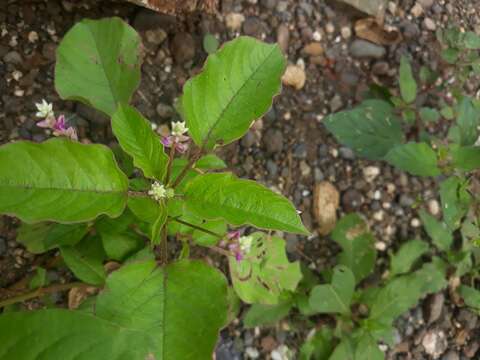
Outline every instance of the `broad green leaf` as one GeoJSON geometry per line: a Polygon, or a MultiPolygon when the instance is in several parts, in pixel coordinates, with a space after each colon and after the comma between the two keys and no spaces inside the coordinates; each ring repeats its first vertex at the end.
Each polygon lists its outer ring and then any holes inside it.
{"type": "Polygon", "coordinates": [[[132,231],[126,231],[122,233],[102,233],[101,236],[103,247],[108,258],[118,261],[122,261],[129,256],[141,249],[145,244],[141,237],[132,231]]]}
{"type": "Polygon", "coordinates": [[[355,353],[355,360],[385,360],[385,355],[379,348],[377,343],[373,337],[368,334],[364,334],[359,340],[356,346],[355,353]]]}
{"type": "Polygon", "coordinates": [[[199,261],[184,261],[171,264],[164,268],[157,268],[154,260],[145,262],[128,264],[112,274],[107,280],[106,290],[98,296],[95,308],[95,315],[82,311],[46,310],[27,312],[18,312],[0,315],[0,360],[33,360],[42,359],[83,360],[101,359],[116,360],[176,360],[180,359],[194,360],[211,358],[217,339],[219,329],[225,324],[227,312],[227,282],[220,272],[199,261]],[[32,332],[36,334],[32,342],[32,332]]]}
{"type": "Polygon", "coordinates": [[[134,165],[142,170],[145,177],[156,179],[161,181],[165,178],[168,161],[168,156],[165,154],[163,146],[158,135],[152,130],[151,125],[135,108],[127,105],[121,104],[112,117],[112,131],[119,141],[120,145],[124,151],[133,157],[134,165]]]}
{"type": "Polygon", "coordinates": [[[329,328],[327,326],[323,326],[320,330],[318,330],[310,337],[304,342],[300,349],[300,360],[328,360],[333,351],[333,331],[329,328]]]}
{"type": "Polygon", "coordinates": [[[57,49],[57,61],[55,69],[55,88],[63,99],[77,100],[92,106],[110,116],[114,113],[119,103],[128,103],[140,80],[140,58],[139,53],[140,39],[135,30],[119,18],[108,18],[100,20],[83,20],[75,25],[64,37],[57,49]]]}
{"type": "Polygon", "coordinates": [[[409,60],[403,55],[400,62],[399,77],[400,90],[403,100],[407,103],[411,103],[415,100],[417,93],[417,85],[412,73],[412,71],[409,60]]]}
{"type": "Polygon", "coordinates": [[[268,109],[271,105],[273,97],[280,91],[281,77],[285,68],[285,60],[278,46],[263,43],[248,37],[239,37],[225,44],[218,52],[209,56],[202,72],[187,82],[183,88],[182,108],[190,133],[195,143],[208,149],[212,149],[216,144],[225,145],[243,136],[254,120],[260,118],[268,109]]]}
{"type": "Polygon", "coordinates": [[[441,51],[441,56],[443,60],[449,64],[455,64],[459,58],[460,52],[459,50],[453,48],[449,48],[441,51]]]}
{"type": "Polygon", "coordinates": [[[269,326],[273,325],[288,315],[293,304],[291,296],[281,300],[278,304],[272,305],[257,304],[253,304],[247,311],[243,320],[244,326],[248,328],[251,328],[259,326],[269,326]]]}
{"type": "Polygon", "coordinates": [[[427,242],[418,239],[416,240],[411,240],[402,245],[398,251],[395,254],[391,255],[390,266],[390,276],[395,276],[401,274],[408,273],[417,260],[422,256],[429,251],[429,246],[427,242]]]}
{"type": "Polygon", "coordinates": [[[112,217],[120,216],[125,206],[128,184],[127,179],[115,163],[113,154],[107,147],[100,145],[87,145],[61,138],[55,138],[42,143],[36,143],[21,141],[0,146],[0,213],[14,215],[27,222],[50,221],[67,223],[72,222],[83,222],[93,219],[102,213],[112,217]]]}
{"type": "Polygon", "coordinates": [[[406,171],[413,175],[422,176],[437,176],[441,173],[438,167],[437,157],[435,151],[426,143],[418,143],[410,142],[410,143],[399,145],[391,149],[385,157],[387,162],[401,170],[406,171]]]}
{"type": "Polygon", "coordinates": [[[450,149],[452,157],[453,166],[457,169],[460,169],[466,171],[472,171],[480,168],[480,147],[476,146],[462,146],[464,147],[456,146],[451,146],[450,149]]]}
{"type": "Polygon", "coordinates": [[[433,293],[438,291],[445,287],[447,283],[445,276],[446,270],[445,264],[436,261],[431,263],[426,264],[419,270],[407,275],[403,275],[392,279],[382,288],[376,294],[376,296],[371,298],[371,303],[367,303],[370,308],[370,316],[368,320],[377,322],[380,324],[390,325],[394,320],[415,305],[421,298],[429,293],[433,293]]]}
{"type": "MultiPolygon", "coordinates": [[[[177,187],[176,190],[177,191],[183,192],[185,185],[189,182],[199,174],[206,172],[209,170],[219,170],[228,168],[225,162],[213,154],[207,154],[199,159],[181,182],[177,187]]],[[[189,161],[185,158],[176,158],[173,163],[172,167],[171,178],[176,179],[189,161]]]]}
{"type": "MultiPolygon", "coordinates": [[[[192,234],[192,238],[195,243],[202,246],[213,246],[217,244],[221,240],[217,237],[201,231],[199,230],[193,230],[192,234]]],[[[202,222],[200,226],[205,229],[221,235],[226,234],[227,230],[227,223],[222,219],[217,220],[213,220],[202,222]]]]}
{"type": "Polygon", "coordinates": [[[451,176],[440,184],[440,195],[444,222],[447,224],[448,228],[452,231],[460,227],[462,218],[465,216],[469,208],[471,197],[467,189],[468,187],[468,181],[461,177],[451,176]]]}
{"type": "Polygon", "coordinates": [[[329,360],[354,360],[355,356],[354,355],[354,350],[353,345],[350,340],[351,339],[345,338],[335,347],[335,348],[332,354],[328,359],[329,360]]]}
{"type": "Polygon", "coordinates": [[[213,54],[217,50],[219,46],[219,42],[217,38],[212,34],[208,33],[203,38],[203,47],[205,51],[209,54],[213,54]]]}
{"type": "Polygon", "coordinates": [[[338,263],[347,266],[353,273],[357,283],[372,273],[375,265],[376,255],[376,251],[374,247],[374,237],[368,230],[368,228],[364,221],[356,214],[349,214],[341,219],[337,224],[332,234],[332,239],[342,247],[342,251],[338,256],[338,263]]]}
{"type": "Polygon", "coordinates": [[[163,201],[159,203],[160,209],[160,210],[157,217],[153,223],[152,222],[151,227],[150,240],[151,240],[153,244],[159,244],[161,241],[161,231],[167,221],[168,214],[166,205],[163,201]]]}
{"type": "Polygon", "coordinates": [[[129,196],[128,201],[128,207],[135,215],[140,220],[148,223],[150,227],[150,230],[148,235],[152,242],[158,244],[160,232],[161,229],[167,220],[168,212],[164,202],[158,202],[147,196],[129,196]]]}
{"type": "Polygon", "coordinates": [[[331,284],[324,284],[315,286],[312,290],[309,302],[312,309],[319,313],[331,313],[350,314],[350,304],[353,296],[355,285],[355,279],[353,274],[350,269],[343,265],[339,265],[334,268],[331,284]]]}
{"type": "Polygon", "coordinates": [[[303,234],[308,234],[294,206],[284,197],[253,181],[239,179],[231,173],[217,173],[198,176],[189,183],[185,192],[185,200],[187,208],[202,218],[213,220],[221,217],[231,224],[237,226],[249,224],[264,229],[271,229],[303,234]]]}
{"type": "Polygon", "coordinates": [[[102,285],[104,282],[106,277],[106,273],[103,266],[103,262],[105,255],[101,240],[99,236],[91,236],[93,237],[88,237],[78,244],[74,246],[66,246],[60,247],[61,254],[66,264],[76,277],[84,282],[95,285],[102,285]]]}
{"type": "Polygon", "coordinates": [[[29,252],[36,254],[42,253],[54,248],[67,245],[74,245],[77,243],[86,235],[88,228],[86,224],[68,224],[40,223],[32,224],[22,223],[18,230],[16,240],[25,246],[29,252]]]}
{"type": "Polygon", "coordinates": [[[458,113],[457,124],[459,128],[460,132],[460,145],[467,146],[473,145],[479,137],[479,132],[478,127],[480,124],[480,110],[476,108],[473,104],[471,99],[466,97],[460,103],[458,107],[458,113]]]}
{"type": "Polygon", "coordinates": [[[426,123],[433,123],[437,122],[440,118],[440,113],[435,109],[426,107],[422,107],[419,112],[421,119],[426,123]]]}
{"type": "Polygon", "coordinates": [[[459,289],[459,293],[462,297],[463,298],[466,305],[480,313],[480,290],[476,289],[472,287],[461,285],[459,289]]]}
{"type": "Polygon", "coordinates": [[[99,217],[96,221],[94,226],[96,230],[100,233],[121,233],[125,231],[137,222],[135,217],[132,212],[127,209],[118,217],[113,219],[105,216],[99,217]]]}
{"type": "Polygon", "coordinates": [[[40,288],[44,286],[48,283],[47,275],[47,271],[43,268],[39,266],[36,270],[35,275],[30,279],[29,286],[30,289],[35,289],[40,288]]]}
{"type": "Polygon", "coordinates": [[[214,154],[207,154],[202,157],[195,163],[194,167],[195,169],[206,170],[215,170],[228,168],[225,162],[216,155],[214,154]]]}
{"type": "Polygon", "coordinates": [[[283,239],[258,232],[251,235],[252,239],[252,243],[251,248],[242,261],[237,261],[233,256],[229,257],[229,263],[230,273],[234,289],[239,297],[246,303],[255,303],[269,305],[273,305],[278,303],[280,299],[280,295],[285,291],[294,291],[296,288],[302,276],[299,262],[291,263],[287,259],[285,251],[285,242],[283,239]]]}
{"type": "Polygon", "coordinates": [[[467,33],[466,31],[464,38],[464,42],[465,46],[467,49],[478,50],[480,49],[480,36],[479,36],[473,32],[469,31],[467,33]]]}
{"type": "Polygon", "coordinates": [[[448,228],[445,223],[439,221],[434,217],[422,209],[419,213],[421,219],[427,233],[432,240],[435,246],[437,246],[440,250],[445,251],[449,251],[453,242],[453,237],[451,232],[448,228]]]}
{"type": "Polygon", "coordinates": [[[353,109],[339,112],[328,116],[323,122],[328,130],[334,135],[338,142],[353,149],[356,153],[363,157],[374,160],[382,159],[391,148],[402,143],[403,139],[403,133],[400,120],[393,112],[393,108],[388,102],[377,100],[367,100],[360,105],[353,109]]]}
{"type": "Polygon", "coordinates": [[[453,108],[449,106],[446,106],[441,109],[440,113],[444,118],[448,120],[452,120],[455,116],[453,108]]]}

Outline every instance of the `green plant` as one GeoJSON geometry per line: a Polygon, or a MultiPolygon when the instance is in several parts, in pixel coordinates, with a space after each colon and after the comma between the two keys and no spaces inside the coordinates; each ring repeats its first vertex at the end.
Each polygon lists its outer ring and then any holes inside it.
{"type": "Polygon", "coordinates": [[[304,269],[304,276],[296,292],[284,292],[282,301],[275,305],[254,304],[245,315],[244,320],[245,326],[255,326],[272,324],[288,315],[298,313],[299,321],[305,326],[323,323],[314,328],[301,348],[299,359],[306,360],[384,359],[384,355],[378,346],[378,341],[393,344],[393,321],[414,306],[427,294],[439,291],[447,286],[446,275],[448,264],[437,256],[430,256],[430,261],[426,263],[421,262],[422,257],[432,254],[427,243],[420,240],[411,240],[402,245],[398,251],[391,255],[390,268],[387,276],[374,286],[366,287],[361,285],[363,280],[374,272],[376,257],[375,240],[364,221],[355,213],[344,217],[339,221],[332,234],[332,239],[341,246],[342,250],[337,257],[337,266],[332,270],[324,271],[321,275],[322,281],[317,274],[304,269]],[[335,320],[332,327],[330,321],[310,321],[322,314],[329,315],[335,320]]]}
{"type": "Polygon", "coordinates": [[[151,360],[210,359],[220,330],[229,323],[240,299],[246,302],[279,303],[283,291],[294,291],[301,278],[299,263],[288,263],[284,240],[269,233],[257,232],[242,236],[240,230],[228,231],[229,226],[252,226],[262,229],[308,234],[294,206],[284,197],[253,181],[240,179],[225,170],[226,164],[214,154],[215,149],[238,139],[267,111],[280,88],[280,79],[285,67],[285,60],[277,46],[265,44],[248,37],[240,37],[228,43],[208,58],[202,72],[187,82],[177,107],[181,118],[172,124],[171,135],[162,139],[153,131],[151,125],[129,102],[140,81],[139,35],[119,18],[82,20],[65,35],[57,51],[55,86],[61,98],[83,102],[110,116],[113,133],[121,146],[111,149],[103,145],[78,143],[75,129],[68,125],[64,116],[56,117],[51,105],[44,101],[38,106],[39,126],[50,128],[57,137],[41,143],[20,141],[0,146],[0,213],[15,216],[24,221],[18,232],[18,240],[36,255],[57,248],[64,263],[80,281],[68,284],[48,284],[44,269],[39,269],[29,282],[34,291],[0,302],[0,308],[59,290],[96,288],[95,295],[88,297],[76,310],[50,309],[35,311],[10,311],[0,315],[0,359],[128,359],[151,360]],[[233,287],[229,286],[223,273],[205,262],[190,259],[190,245],[201,246],[227,258],[233,287]],[[169,261],[168,236],[181,242],[181,250],[169,261]],[[108,261],[118,261],[120,268],[109,274],[104,264],[108,261]]]}

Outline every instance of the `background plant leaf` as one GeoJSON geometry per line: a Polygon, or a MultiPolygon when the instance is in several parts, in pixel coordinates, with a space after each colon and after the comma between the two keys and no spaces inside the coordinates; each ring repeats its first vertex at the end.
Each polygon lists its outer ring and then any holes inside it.
{"type": "Polygon", "coordinates": [[[393,148],[386,154],[385,159],[387,162],[401,170],[406,171],[413,175],[422,176],[438,176],[440,173],[437,160],[437,156],[435,152],[428,144],[423,142],[419,143],[410,142],[406,144],[396,146],[393,148]]]}
{"type": "Polygon", "coordinates": [[[401,57],[399,72],[399,78],[400,90],[403,100],[407,103],[411,103],[415,100],[417,93],[417,85],[414,77],[413,76],[412,71],[409,60],[404,56],[401,57]]]}
{"type": "Polygon", "coordinates": [[[429,246],[427,242],[417,239],[411,240],[403,244],[397,252],[391,255],[390,262],[390,276],[394,276],[406,273],[410,271],[412,267],[419,258],[429,251],[429,246]]]}

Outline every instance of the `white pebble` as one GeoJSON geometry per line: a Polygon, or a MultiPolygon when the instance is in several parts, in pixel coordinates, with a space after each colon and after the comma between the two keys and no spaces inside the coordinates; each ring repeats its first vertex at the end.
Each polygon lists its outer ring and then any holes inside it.
{"type": "Polygon", "coordinates": [[[317,41],[317,42],[321,41],[322,37],[321,31],[320,33],[317,29],[313,34],[313,40],[317,41]]]}
{"type": "Polygon", "coordinates": [[[421,222],[420,221],[418,218],[413,218],[410,223],[411,226],[415,228],[417,228],[421,226],[421,222]]]}
{"type": "Polygon", "coordinates": [[[28,41],[32,43],[35,43],[39,38],[38,33],[34,31],[30,31],[28,35],[28,41]]]}
{"type": "Polygon", "coordinates": [[[363,175],[365,179],[367,182],[371,182],[380,174],[380,170],[378,167],[374,166],[368,166],[363,169],[363,175]]]}
{"type": "Polygon", "coordinates": [[[375,247],[377,250],[382,252],[386,250],[387,248],[387,247],[386,243],[382,241],[379,241],[375,243],[375,247]]]}
{"type": "Polygon", "coordinates": [[[440,206],[439,202],[435,199],[431,199],[428,203],[428,209],[430,213],[434,216],[438,215],[440,212],[440,206]]]}

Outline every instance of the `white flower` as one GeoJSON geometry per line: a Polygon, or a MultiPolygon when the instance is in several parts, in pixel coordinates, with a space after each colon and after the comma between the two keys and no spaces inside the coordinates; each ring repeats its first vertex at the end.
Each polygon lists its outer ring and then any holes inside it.
{"type": "Polygon", "coordinates": [[[172,122],[172,135],[175,136],[180,136],[186,133],[188,130],[185,125],[186,125],[185,122],[172,122]]]}
{"type": "Polygon", "coordinates": [[[38,111],[36,114],[37,117],[42,118],[54,117],[53,106],[53,104],[49,103],[44,99],[43,98],[41,103],[35,103],[35,107],[36,106],[38,111]]]}
{"type": "Polygon", "coordinates": [[[278,348],[273,350],[270,355],[271,355],[272,360],[292,360],[293,358],[293,354],[291,350],[285,345],[280,345],[278,348]]]}
{"type": "Polygon", "coordinates": [[[251,236],[243,236],[239,238],[238,243],[239,241],[240,250],[241,250],[243,254],[247,254],[250,252],[253,240],[253,237],[251,236]]]}
{"type": "Polygon", "coordinates": [[[155,199],[156,201],[160,201],[165,198],[170,198],[174,196],[174,190],[170,188],[166,188],[164,185],[157,181],[155,181],[152,185],[150,190],[148,191],[148,195],[149,195],[155,199]]]}

